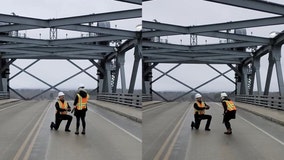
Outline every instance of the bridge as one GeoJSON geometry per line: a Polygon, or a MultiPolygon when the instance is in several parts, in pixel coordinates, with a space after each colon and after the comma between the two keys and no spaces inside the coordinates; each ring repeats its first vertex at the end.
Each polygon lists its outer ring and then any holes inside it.
{"type": "MultiPolygon", "coordinates": [[[[18,15],[0,14],[0,99],[1,131],[1,159],[95,159],[141,159],[145,160],[174,159],[182,160],[187,159],[282,159],[284,151],[283,104],[284,87],[281,57],[284,40],[283,23],[284,7],[282,3],[255,0],[249,1],[205,0],[202,3],[214,6],[242,9],[261,14],[256,18],[245,17],[245,19],[216,22],[211,24],[192,24],[187,21],[179,23],[150,18],[161,15],[157,12],[163,12],[163,17],[171,16],[171,12],[165,12],[157,0],[115,0],[112,2],[128,9],[123,10],[69,17],[44,19],[18,15]],[[54,100],[34,100],[47,92],[60,92],[62,85],[80,74],[84,74],[93,81],[94,87],[87,88],[91,96],[87,118],[88,129],[86,136],[66,133],[61,129],[57,131],[50,130],[49,125],[54,118],[54,100]],[[229,136],[223,134],[225,128],[222,123],[222,108],[219,102],[219,95],[214,97],[204,95],[202,88],[214,82],[219,78],[223,78],[222,83],[230,83],[232,90],[225,90],[238,106],[237,119],[232,121],[233,134],[229,136]],[[42,60],[63,60],[80,71],[54,84],[30,73],[29,69],[42,60]],[[193,111],[192,106],[194,100],[191,96],[196,93],[201,93],[211,108],[207,113],[212,115],[211,132],[190,129],[193,111]],[[11,81],[24,73],[47,87],[43,90],[28,97],[12,87],[11,81]],[[182,75],[196,80],[199,84],[191,84],[171,73],[181,68],[189,71],[188,65],[206,66],[217,75],[202,81],[196,75],[182,75]],[[157,89],[163,78],[167,78],[184,87],[183,92],[175,97],[167,97],[157,89]],[[49,34],[47,38],[31,36],[24,31],[34,32],[42,28],[49,34]],[[85,67],[76,64],[77,59],[88,62],[89,66],[85,67]],[[28,60],[29,64],[23,68],[15,62],[28,60]],[[118,21],[130,25],[125,28],[112,24],[118,21]],[[268,65],[263,76],[261,65],[263,61],[268,65]],[[63,32],[69,32],[78,36],[60,36],[63,32]],[[267,32],[272,34],[249,34],[256,32],[267,32]],[[277,86],[277,91],[271,91],[271,85],[277,86]],[[15,68],[19,71],[11,74],[11,67],[15,68]],[[11,92],[20,98],[15,99],[11,98],[11,92]],[[130,63],[131,73],[125,70],[130,63]],[[91,68],[96,70],[95,74],[88,72],[91,68]],[[140,80],[141,89],[136,86],[140,80]],[[130,54],[133,60],[126,59],[130,54]],[[276,30],[269,30],[276,25],[276,30]],[[172,65],[166,69],[164,65],[172,65]],[[267,62],[263,57],[269,57],[267,62]],[[151,7],[157,8],[154,12],[151,7]]],[[[72,104],[73,95],[66,92],[68,101],[72,104]]],[[[174,90],[175,86],[167,82],[167,88],[174,90]]],[[[177,6],[186,5],[177,2],[177,6]]],[[[71,130],[75,129],[73,124],[71,130]]]]}

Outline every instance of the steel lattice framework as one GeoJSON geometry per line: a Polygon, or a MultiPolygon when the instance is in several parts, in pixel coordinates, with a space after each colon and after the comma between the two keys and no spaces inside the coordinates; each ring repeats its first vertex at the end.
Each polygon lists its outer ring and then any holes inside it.
{"type": "MultiPolygon", "coordinates": [[[[140,59],[142,59],[142,93],[150,96],[153,92],[159,94],[152,89],[152,84],[160,78],[152,80],[152,70],[154,69],[162,74],[162,76],[167,76],[190,89],[188,93],[193,91],[198,92],[198,88],[208,83],[221,76],[236,84],[236,89],[238,94],[252,94],[255,79],[257,83],[258,94],[268,95],[273,67],[276,66],[276,70],[279,90],[280,95],[284,96],[284,87],[283,78],[280,60],[281,54],[281,47],[284,42],[284,32],[280,31],[274,38],[248,35],[243,30],[247,28],[262,27],[284,24],[284,6],[281,4],[257,0],[237,0],[233,1],[225,0],[205,0],[210,2],[223,4],[225,6],[231,6],[253,10],[273,14],[271,17],[267,17],[222,23],[206,24],[208,25],[182,26],[160,22],[142,21],[142,31],[135,31],[97,25],[98,26],[90,25],[95,23],[108,22],[119,20],[123,21],[142,18],[143,3],[151,3],[150,0],[115,0],[123,2],[138,5],[137,9],[126,10],[96,14],[84,15],[65,18],[47,19],[42,19],[12,15],[0,14],[0,56],[1,76],[0,91],[5,92],[9,91],[9,66],[12,65],[20,70],[27,73],[26,69],[32,64],[23,69],[12,63],[18,59],[36,59],[36,61],[43,59],[66,59],[71,63],[81,70],[81,72],[86,72],[84,68],[77,66],[69,60],[76,59],[80,59],[89,60],[93,65],[88,67],[96,66],[98,70],[98,77],[90,76],[98,82],[98,92],[103,93],[116,93],[119,74],[120,71],[122,91],[124,93],[133,93],[139,65],[140,59]],[[211,79],[197,87],[192,87],[167,74],[181,64],[206,64],[220,75],[211,79]],[[129,88],[126,87],[124,66],[125,60],[125,53],[133,48],[135,57],[129,88]],[[38,29],[50,29],[49,39],[21,37],[14,33],[25,30],[35,30],[38,29]],[[262,89],[259,69],[260,65],[260,58],[269,53],[269,64],[264,91],[263,93],[262,89]],[[167,36],[177,36],[179,35],[189,35],[191,40],[189,45],[162,42],[161,38],[167,36]],[[63,30],[88,33],[88,37],[70,38],[58,39],[58,31],[63,30]],[[236,80],[232,80],[225,75],[229,71],[221,72],[212,66],[212,64],[227,64],[236,74],[236,80]],[[223,39],[226,43],[197,44],[199,36],[219,39],[223,39]],[[155,67],[161,63],[174,63],[178,64],[168,71],[164,72],[155,67]],[[115,45],[110,45],[111,42],[116,42],[115,45]]],[[[47,90],[54,89],[65,80],[53,86],[35,77],[33,77],[50,86],[47,90]]]]}
{"type": "MultiPolygon", "coordinates": [[[[152,88],[152,83],[158,79],[152,80],[152,68],[157,70],[156,66],[161,63],[193,64],[206,64],[223,76],[236,84],[237,94],[253,94],[254,79],[256,78],[258,93],[263,94],[260,82],[259,63],[259,59],[264,55],[269,54],[269,65],[264,93],[266,96],[269,92],[269,89],[273,67],[275,63],[280,96],[284,94],[284,90],[283,79],[280,60],[281,54],[281,47],[284,41],[284,33],[282,30],[275,38],[254,36],[245,34],[244,29],[248,28],[272,26],[284,24],[284,5],[265,1],[255,0],[250,0],[246,1],[240,0],[231,1],[227,0],[205,0],[212,2],[232,6],[274,14],[276,16],[221,23],[205,25],[183,26],[159,22],[143,21],[143,38],[142,43],[143,47],[144,77],[143,92],[147,94],[157,93],[152,88]],[[191,39],[191,44],[187,45],[176,44],[167,42],[162,42],[160,38],[168,36],[175,36],[178,35],[190,35],[191,39]],[[231,80],[222,73],[209,64],[227,64],[237,75],[236,81],[231,80]],[[226,42],[221,43],[217,42],[212,44],[205,44],[199,45],[195,43],[198,36],[222,39],[226,42]]],[[[201,86],[194,88],[174,78],[169,76],[169,72],[176,68],[176,66],[166,72],[159,71],[163,76],[167,76],[190,89],[189,93],[193,91],[199,92],[197,89],[201,86]]],[[[209,82],[205,82],[202,86],[209,82]]],[[[164,98],[160,95],[163,99],[168,100],[164,98]]]]}
{"type": "MultiPolygon", "coordinates": [[[[124,57],[126,52],[133,48],[139,47],[138,41],[141,34],[134,29],[132,30],[120,29],[110,26],[111,21],[125,21],[135,19],[141,19],[142,16],[141,1],[127,1],[138,5],[137,9],[133,9],[94,14],[77,16],[64,18],[47,19],[43,19],[13,15],[0,14],[0,59],[1,75],[0,92],[9,92],[10,89],[15,92],[24,99],[27,99],[9,87],[9,80],[23,72],[43,83],[46,84],[49,88],[35,96],[29,98],[34,98],[51,89],[59,90],[57,86],[79,74],[84,72],[98,82],[98,91],[111,93],[116,91],[118,72],[121,73],[122,92],[126,92],[124,64],[124,57]],[[81,71],[65,80],[63,80],[57,84],[51,85],[28,72],[26,70],[41,59],[65,59],[75,66],[81,71]],[[34,38],[30,38],[26,36],[19,36],[19,31],[34,30],[38,29],[50,29],[49,39],[34,38]],[[58,38],[58,32],[62,30],[80,33],[84,33],[88,36],[83,36],[76,38],[58,38]],[[23,69],[12,63],[18,59],[35,59],[35,61],[23,69]],[[86,68],[81,68],[70,60],[79,60],[88,60],[93,64],[86,68]],[[9,78],[9,66],[12,65],[21,71],[14,76],[9,78]],[[95,65],[98,70],[98,76],[97,78],[85,71],[95,65]]],[[[133,92],[136,77],[137,67],[134,66],[133,73],[133,77],[131,80],[132,85],[128,90],[133,92]]],[[[135,55],[141,56],[140,49],[135,49],[135,55]]]]}

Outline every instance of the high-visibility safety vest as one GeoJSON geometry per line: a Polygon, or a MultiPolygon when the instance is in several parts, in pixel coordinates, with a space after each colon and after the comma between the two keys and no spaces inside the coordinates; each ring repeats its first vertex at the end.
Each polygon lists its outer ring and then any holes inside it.
{"type": "MultiPolygon", "coordinates": [[[[64,101],[62,104],[62,101],[58,100],[59,107],[60,109],[64,109],[67,110],[68,106],[67,101],[64,101]]],[[[62,115],[66,115],[67,113],[67,111],[60,111],[59,113],[62,115]]]]}
{"type": "Polygon", "coordinates": [[[89,95],[88,95],[84,98],[79,95],[81,94],[77,94],[78,98],[78,103],[76,105],[76,109],[78,110],[82,110],[87,108],[87,104],[89,97],[89,95]]]}
{"type": "Polygon", "coordinates": [[[205,114],[205,103],[203,102],[200,103],[199,101],[194,102],[197,104],[199,108],[204,108],[203,110],[196,110],[195,108],[195,113],[198,113],[200,115],[204,115],[205,114]]]}
{"type": "Polygon", "coordinates": [[[236,107],[232,100],[225,100],[226,106],[227,106],[227,110],[230,111],[236,110],[236,107]]]}

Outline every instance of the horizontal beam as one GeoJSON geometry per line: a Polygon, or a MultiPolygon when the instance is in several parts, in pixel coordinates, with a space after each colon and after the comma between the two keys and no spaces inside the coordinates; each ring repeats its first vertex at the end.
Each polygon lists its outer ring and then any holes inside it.
{"type": "Polygon", "coordinates": [[[101,22],[119,20],[137,18],[141,18],[142,16],[142,9],[131,9],[133,10],[128,10],[112,12],[95,14],[87,15],[83,16],[71,17],[66,18],[54,19],[49,20],[49,27],[53,27],[64,26],[68,25],[79,24],[95,22],[101,22]]]}
{"type": "MultiPolygon", "coordinates": [[[[142,21],[143,27],[146,29],[156,30],[158,31],[162,30],[167,32],[161,32],[164,33],[173,32],[177,35],[182,34],[191,34],[198,33],[215,31],[219,31],[231,29],[237,29],[248,28],[265,26],[274,25],[284,24],[284,16],[275,16],[277,17],[272,17],[256,19],[240,21],[231,22],[223,23],[219,23],[206,25],[192,26],[188,27],[175,25],[169,24],[152,22],[148,21],[142,21]]],[[[165,35],[158,35],[161,36],[167,36],[165,35]]],[[[144,34],[143,37],[145,37],[144,34]]]]}
{"type": "Polygon", "coordinates": [[[142,0],[115,0],[118,1],[129,3],[138,5],[142,5],[142,0]]]}

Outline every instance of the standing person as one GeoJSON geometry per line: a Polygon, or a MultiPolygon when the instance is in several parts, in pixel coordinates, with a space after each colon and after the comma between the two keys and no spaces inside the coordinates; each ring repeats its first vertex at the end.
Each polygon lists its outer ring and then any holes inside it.
{"type": "Polygon", "coordinates": [[[59,127],[62,120],[67,120],[67,122],[65,128],[65,132],[70,132],[69,128],[72,120],[72,116],[67,114],[67,113],[71,111],[71,107],[69,105],[67,101],[66,102],[64,98],[64,94],[63,92],[59,92],[58,95],[58,100],[55,104],[56,111],[55,118],[55,123],[53,122],[51,122],[50,128],[53,129],[58,130],[59,127]]]}
{"type": "Polygon", "coordinates": [[[200,124],[201,120],[207,119],[206,125],[205,128],[206,131],[210,131],[210,125],[212,117],[211,115],[207,115],[205,114],[205,110],[208,110],[210,108],[206,103],[202,101],[202,97],[201,94],[197,93],[195,96],[196,102],[194,104],[194,110],[195,108],[194,114],[195,122],[192,121],[191,126],[192,130],[194,128],[199,129],[200,124]]]}
{"type": "Polygon", "coordinates": [[[232,100],[228,98],[227,94],[225,93],[221,93],[221,101],[224,109],[224,113],[223,122],[224,123],[227,130],[227,131],[223,133],[226,134],[232,134],[232,130],[230,122],[228,122],[232,119],[235,119],[236,115],[236,107],[232,100]]]}
{"type": "Polygon", "coordinates": [[[82,126],[83,128],[81,134],[85,134],[86,125],[85,118],[87,110],[87,104],[89,97],[88,93],[87,92],[84,88],[85,88],[83,84],[80,84],[74,102],[74,108],[75,112],[74,114],[76,117],[77,122],[76,123],[76,129],[75,134],[77,135],[79,134],[80,120],[80,118],[82,122],[82,126]]]}

